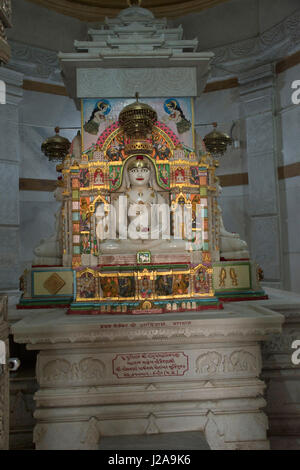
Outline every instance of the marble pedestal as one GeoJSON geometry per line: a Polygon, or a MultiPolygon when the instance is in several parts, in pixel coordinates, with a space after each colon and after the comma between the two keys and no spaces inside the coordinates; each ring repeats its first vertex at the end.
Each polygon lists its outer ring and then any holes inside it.
{"type": "Polygon", "coordinates": [[[229,305],[222,311],[189,312],[185,314],[101,316],[66,316],[63,310],[34,314],[25,318],[13,326],[14,340],[19,343],[27,343],[27,348],[39,351],[36,371],[39,389],[35,395],[36,402],[34,440],[37,449],[98,449],[102,436],[153,434],[172,432],[195,431],[203,432],[211,449],[269,449],[269,443],[266,436],[268,421],[262,410],[266,403],[263,397],[265,385],[259,378],[261,367],[260,341],[265,340],[272,334],[280,333],[283,316],[258,305],[254,306],[248,304],[244,306],[229,305]]]}

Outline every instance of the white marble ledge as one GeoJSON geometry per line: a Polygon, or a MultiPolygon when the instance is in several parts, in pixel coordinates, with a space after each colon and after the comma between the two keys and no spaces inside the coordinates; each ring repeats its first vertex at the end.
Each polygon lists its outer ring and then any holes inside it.
{"type": "Polygon", "coordinates": [[[174,313],[159,315],[89,315],[66,315],[64,309],[57,309],[45,312],[38,311],[12,326],[12,332],[16,343],[27,343],[29,349],[49,349],[49,345],[72,343],[77,348],[79,343],[95,343],[99,348],[99,341],[103,347],[114,347],[128,343],[136,345],[150,343],[157,341],[167,344],[172,344],[175,340],[177,344],[224,342],[232,341],[237,342],[267,340],[271,335],[280,333],[284,317],[261,306],[246,302],[242,305],[226,305],[224,310],[210,310],[199,312],[174,313]]]}
{"type": "MultiPolygon", "coordinates": [[[[300,321],[300,294],[294,292],[286,291],[274,288],[264,287],[265,292],[270,298],[266,300],[261,300],[253,301],[253,304],[256,305],[262,306],[273,311],[279,312],[285,316],[286,321],[300,321]]],[[[235,304],[238,305],[242,305],[242,301],[235,304]]]]}

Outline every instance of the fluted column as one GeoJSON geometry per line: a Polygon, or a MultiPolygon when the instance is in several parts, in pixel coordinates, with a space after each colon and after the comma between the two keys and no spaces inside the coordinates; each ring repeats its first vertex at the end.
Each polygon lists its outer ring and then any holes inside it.
{"type": "Polygon", "coordinates": [[[280,230],[280,215],[278,186],[275,109],[274,70],[272,64],[267,64],[241,73],[239,77],[240,91],[241,117],[245,119],[246,135],[246,153],[249,181],[249,206],[251,241],[251,257],[259,263],[264,271],[266,284],[275,287],[281,287],[282,273],[280,230]]]}

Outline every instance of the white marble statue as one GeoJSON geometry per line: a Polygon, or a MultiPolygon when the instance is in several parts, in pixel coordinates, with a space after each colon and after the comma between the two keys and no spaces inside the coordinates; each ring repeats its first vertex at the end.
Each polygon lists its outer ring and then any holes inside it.
{"type": "Polygon", "coordinates": [[[149,250],[153,253],[167,253],[171,251],[184,252],[190,248],[185,240],[171,238],[169,232],[169,204],[159,192],[155,178],[155,172],[153,166],[146,157],[133,157],[124,167],[123,190],[115,194],[115,198],[112,202],[113,210],[115,210],[115,218],[105,219],[104,211],[99,205],[96,214],[96,233],[100,243],[100,252],[104,254],[113,253],[135,253],[142,250],[149,250]]]}
{"type": "MultiPolygon", "coordinates": [[[[249,259],[250,258],[248,247],[246,242],[241,239],[239,234],[229,232],[225,229],[222,214],[222,210],[219,204],[218,206],[219,216],[220,238],[220,257],[225,259],[249,259]]],[[[219,194],[223,191],[219,184],[218,187],[219,194]]]]}
{"type": "MultiPolygon", "coordinates": [[[[55,233],[50,237],[46,239],[41,239],[39,244],[34,250],[34,254],[33,265],[45,265],[49,266],[60,265],[62,264],[62,241],[61,218],[61,212],[62,204],[61,204],[55,215],[55,233]]],[[[57,187],[54,193],[55,201],[62,202],[63,198],[62,193],[63,189],[61,187],[57,187]]]]}

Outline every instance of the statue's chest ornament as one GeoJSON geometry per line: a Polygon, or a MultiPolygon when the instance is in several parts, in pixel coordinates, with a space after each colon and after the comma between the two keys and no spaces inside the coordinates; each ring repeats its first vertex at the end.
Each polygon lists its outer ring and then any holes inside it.
{"type": "Polygon", "coordinates": [[[128,199],[130,205],[145,205],[149,207],[156,202],[155,194],[153,191],[149,192],[144,192],[138,191],[140,192],[136,193],[127,192],[126,195],[128,199]]]}

